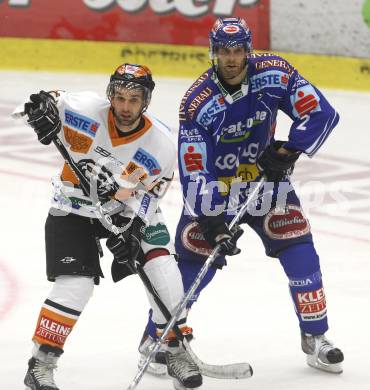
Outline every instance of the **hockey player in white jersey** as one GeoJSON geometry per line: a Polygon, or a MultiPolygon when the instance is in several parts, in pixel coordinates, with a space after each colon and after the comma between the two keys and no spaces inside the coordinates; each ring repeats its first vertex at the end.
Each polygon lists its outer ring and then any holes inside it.
{"type": "MultiPolygon", "coordinates": [[[[42,92],[32,95],[23,108],[29,124],[35,131],[41,144],[49,145],[57,136],[91,184],[89,194],[84,193],[80,182],[74,171],[65,163],[59,178],[55,180],[52,206],[46,221],[45,230],[47,277],[54,284],[41,309],[33,337],[34,347],[24,382],[29,390],[58,390],[53,374],[68,337],[103,274],[100,267],[101,246],[100,239],[107,238],[106,245],[113,254],[112,275],[114,281],[119,281],[134,271],[135,267],[142,267],[167,308],[173,312],[183,295],[183,287],[180,273],[175,260],[173,246],[158,204],[172,176],[176,159],[176,148],[168,128],[154,117],[146,112],[155,85],[149,69],[142,65],[124,64],[115,69],[107,88],[107,99],[90,92],[74,93],[58,92],[42,92]],[[103,225],[96,208],[95,198],[101,201],[103,211],[111,216],[112,223],[103,225]],[[117,235],[110,231],[112,226],[120,228],[121,233],[117,235]]],[[[195,388],[202,384],[202,375],[174,335],[170,333],[165,354],[169,371],[178,386],[195,388]]],[[[148,293],[159,335],[165,326],[166,320],[148,293]]],[[[192,332],[186,325],[185,311],[177,323],[184,335],[192,332]]]]}

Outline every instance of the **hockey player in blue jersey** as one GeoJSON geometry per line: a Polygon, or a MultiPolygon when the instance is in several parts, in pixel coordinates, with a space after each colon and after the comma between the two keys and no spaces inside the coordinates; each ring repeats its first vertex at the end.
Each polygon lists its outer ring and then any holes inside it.
{"type": "MultiPolygon", "coordinates": [[[[241,228],[229,230],[228,224],[240,206],[246,199],[248,188],[264,176],[267,180],[257,208],[245,214],[240,224],[247,224],[261,237],[267,256],[278,259],[287,277],[301,332],[301,345],[310,366],[334,373],[342,373],[343,353],[324,337],[328,327],[326,303],[318,255],[314,247],[309,222],[304,215],[298,198],[289,180],[295,163],[301,154],[313,157],[338,123],[339,117],[320,91],[303,78],[294,67],[281,57],[271,54],[253,54],[251,33],[245,21],[239,18],[217,19],[210,34],[210,54],[213,66],[198,78],[183,97],[180,108],[179,151],[179,169],[184,201],[184,206],[176,232],[176,248],[185,289],[189,288],[206,259],[217,244],[221,244],[221,254],[200,285],[198,293],[211,281],[216,272],[226,264],[225,257],[241,253],[236,244],[242,233],[241,228]],[[274,136],[277,114],[280,109],[292,119],[288,140],[278,142],[274,136]]],[[[154,327],[149,320],[140,350],[145,355],[145,348],[155,336],[154,327]]],[[[160,373],[161,367],[153,365],[153,369],[160,373]]]]}

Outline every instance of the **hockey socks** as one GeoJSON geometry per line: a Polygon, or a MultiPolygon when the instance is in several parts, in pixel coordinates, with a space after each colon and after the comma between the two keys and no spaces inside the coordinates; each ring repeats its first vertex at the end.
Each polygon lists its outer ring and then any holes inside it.
{"type": "Polygon", "coordinates": [[[289,286],[291,295],[294,303],[297,316],[302,330],[306,333],[314,335],[320,335],[325,333],[328,328],[326,302],[320,269],[319,258],[312,243],[306,243],[292,246],[286,249],[280,254],[279,258],[289,279],[289,286]]]}
{"type": "Polygon", "coordinates": [[[45,344],[53,346],[62,349],[68,336],[71,332],[80,315],[80,312],[58,304],[48,299],[47,298],[42,307],[37,323],[36,329],[33,338],[33,340],[42,345],[45,344]]]}
{"type": "Polygon", "coordinates": [[[41,345],[47,345],[62,349],[67,339],[85,306],[92,294],[94,286],[93,278],[76,276],[59,276],[56,280],[48,297],[43,304],[38,318],[35,332],[32,340],[41,345]]]}

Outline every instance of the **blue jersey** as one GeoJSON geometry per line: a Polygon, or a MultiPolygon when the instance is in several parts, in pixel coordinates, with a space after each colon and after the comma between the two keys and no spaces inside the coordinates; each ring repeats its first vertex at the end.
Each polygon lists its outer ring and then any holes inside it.
{"type": "MultiPolygon", "coordinates": [[[[317,152],[338,122],[339,116],[319,90],[302,77],[293,66],[281,57],[271,54],[255,54],[248,60],[247,75],[239,90],[231,94],[223,87],[212,68],[199,77],[186,93],[182,100],[180,109],[179,150],[179,169],[185,202],[186,212],[195,217],[206,214],[204,207],[213,209],[235,207],[229,198],[235,183],[254,181],[259,175],[256,161],[265,148],[273,141],[277,115],[279,108],[293,120],[289,133],[289,138],[284,147],[302,152],[311,157],[317,152]]],[[[241,203],[240,196],[236,202],[241,203]]]]}

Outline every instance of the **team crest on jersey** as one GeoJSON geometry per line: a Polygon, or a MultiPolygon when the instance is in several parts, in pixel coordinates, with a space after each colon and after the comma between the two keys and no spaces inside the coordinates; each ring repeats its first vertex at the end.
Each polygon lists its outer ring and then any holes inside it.
{"type": "Polygon", "coordinates": [[[159,175],[162,170],[160,165],[156,159],[148,152],[141,148],[139,148],[133,157],[133,159],[147,170],[150,176],[154,176],[159,175]]]}
{"type": "Polygon", "coordinates": [[[97,131],[100,125],[99,123],[92,119],[82,115],[69,110],[65,110],[65,123],[74,128],[78,130],[87,134],[92,137],[95,137],[97,131]]]}

